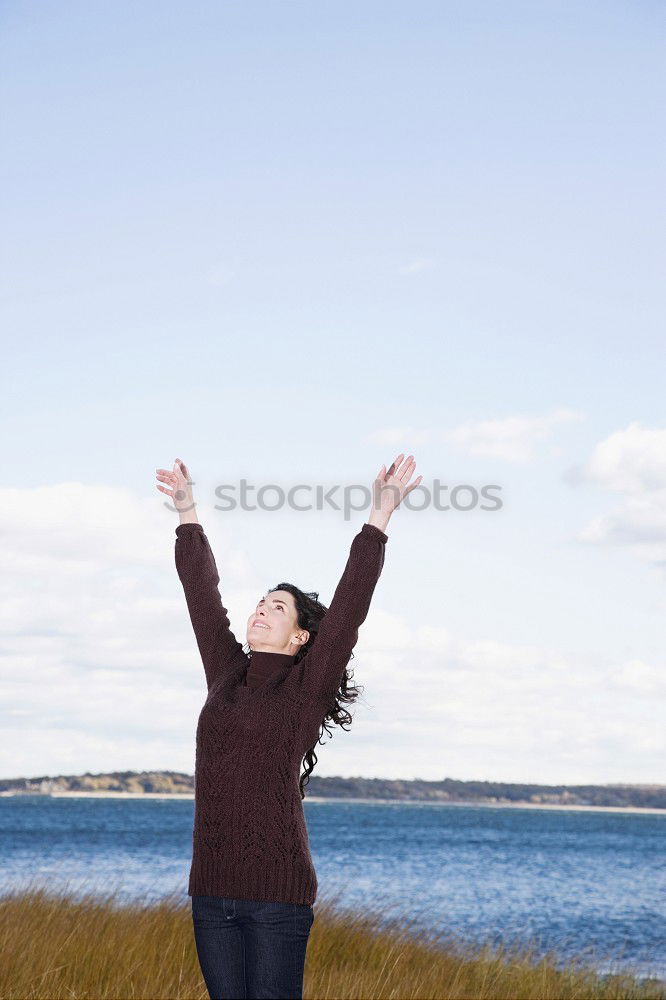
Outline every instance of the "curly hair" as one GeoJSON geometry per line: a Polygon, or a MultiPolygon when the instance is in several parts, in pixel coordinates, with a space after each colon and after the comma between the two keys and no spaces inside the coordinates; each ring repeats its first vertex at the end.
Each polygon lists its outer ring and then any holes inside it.
{"type": "MultiPolygon", "coordinates": [[[[352,715],[342,706],[354,702],[364,688],[351,683],[354,672],[347,667],[334,700],[323,719],[317,740],[304,756],[305,767],[299,782],[301,799],[305,798],[305,787],[318,760],[315,750],[317,744],[321,743],[324,729],[331,736],[331,730],[328,725],[329,721],[344,729],[352,724],[352,715]]],[[[320,624],[329,609],[318,600],[319,592],[306,592],[294,585],[286,582],[282,582],[269,590],[268,593],[279,590],[288,592],[294,597],[297,613],[297,627],[309,631],[309,639],[299,650],[295,657],[295,664],[303,659],[315,641],[320,624]]]]}

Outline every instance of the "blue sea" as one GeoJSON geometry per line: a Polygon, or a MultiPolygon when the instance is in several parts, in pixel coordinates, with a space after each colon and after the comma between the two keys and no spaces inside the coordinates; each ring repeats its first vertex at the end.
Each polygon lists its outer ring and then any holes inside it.
{"type": "MultiPolygon", "coordinates": [[[[602,973],[627,971],[666,980],[666,815],[364,801],[306,801],[304,806],[312,854],[319,881],[317,902],[332,901],[339,910],[356,909],[378,913],[382,922],[404,921],[444,941],[449,935],[472,944],[520,944],[530,938],[537,956],[555,952],[559,964],[575,956],[602,973]]],[[[174,894],[187,901],[194,801],[187,799],[64,798],[36,795],[0,797],[0,894],[39,884],[51,889],[68,889],[72,894],[116,892],[118,902],[151,902],[174,894]]]]}

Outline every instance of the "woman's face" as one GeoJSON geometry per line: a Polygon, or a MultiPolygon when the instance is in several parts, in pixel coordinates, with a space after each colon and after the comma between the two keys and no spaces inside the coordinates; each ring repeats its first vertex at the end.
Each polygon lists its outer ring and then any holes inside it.
{"type": "Polygon", "coordinates": [[[298,650],[309,638],[309,632],[299,628],[297,622],[297,611],[293,595],[286,591],[277,590],[268,593],[258,601],[255,611],[247,620],[247,640],[252,650],[285,653],[295,655],[298,650]]]}

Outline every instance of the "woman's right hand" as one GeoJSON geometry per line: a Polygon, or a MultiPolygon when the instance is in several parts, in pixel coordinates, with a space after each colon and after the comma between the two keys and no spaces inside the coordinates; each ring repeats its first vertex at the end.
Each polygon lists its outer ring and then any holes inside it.
{"type": "Polygon", "coordinates": [[[156,488],[166,494],[172,501],[174,507],[182,517],[187,514],[191,520],[197,520],[195,510],[195,504],[192,491],[192,481],[187,466],[178,458],[174,462],[173,471],[162,469],[156,469],[157,479],[168,485],[163,486],[158,483],[156,488]]]}

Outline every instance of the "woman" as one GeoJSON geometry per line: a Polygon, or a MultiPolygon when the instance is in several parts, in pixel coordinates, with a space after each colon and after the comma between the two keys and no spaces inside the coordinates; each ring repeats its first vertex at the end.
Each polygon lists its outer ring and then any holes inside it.
{"type": "Polygon", "coordinates": [[[209,693],[197,722],[193,851],[188,890],[192,900],[193,927],[199,960],[210,998],[301,998],[305,958],[317,888],[302,805],[305,784],[317,758],[313,753],[327,718],[337,723],[352,720],[340,703],[353,701],[359,690],[347,687],[350,676],[346,669],[383,566],[388,520],[403,498],[421,482],[421,476],[408,485],[415,468],[413,457],[398,456],[387,472],[383,465],[374,483],[371,516],[353,539],[347,564],[328,609],[317,601],[318,594],[304,592],[290,583],[281,583],[261,598],[247,621],[248,653],[234,635],[218,589],[219,578],[211,548],[197,516],[187,467],[177,458],[172,471],[157,469],[158,489],[170,497],[181,518],[176,530],[175,559],[205,673],[209,693]],[[300,764],[308,763],[299,785],[300,764]]]}

